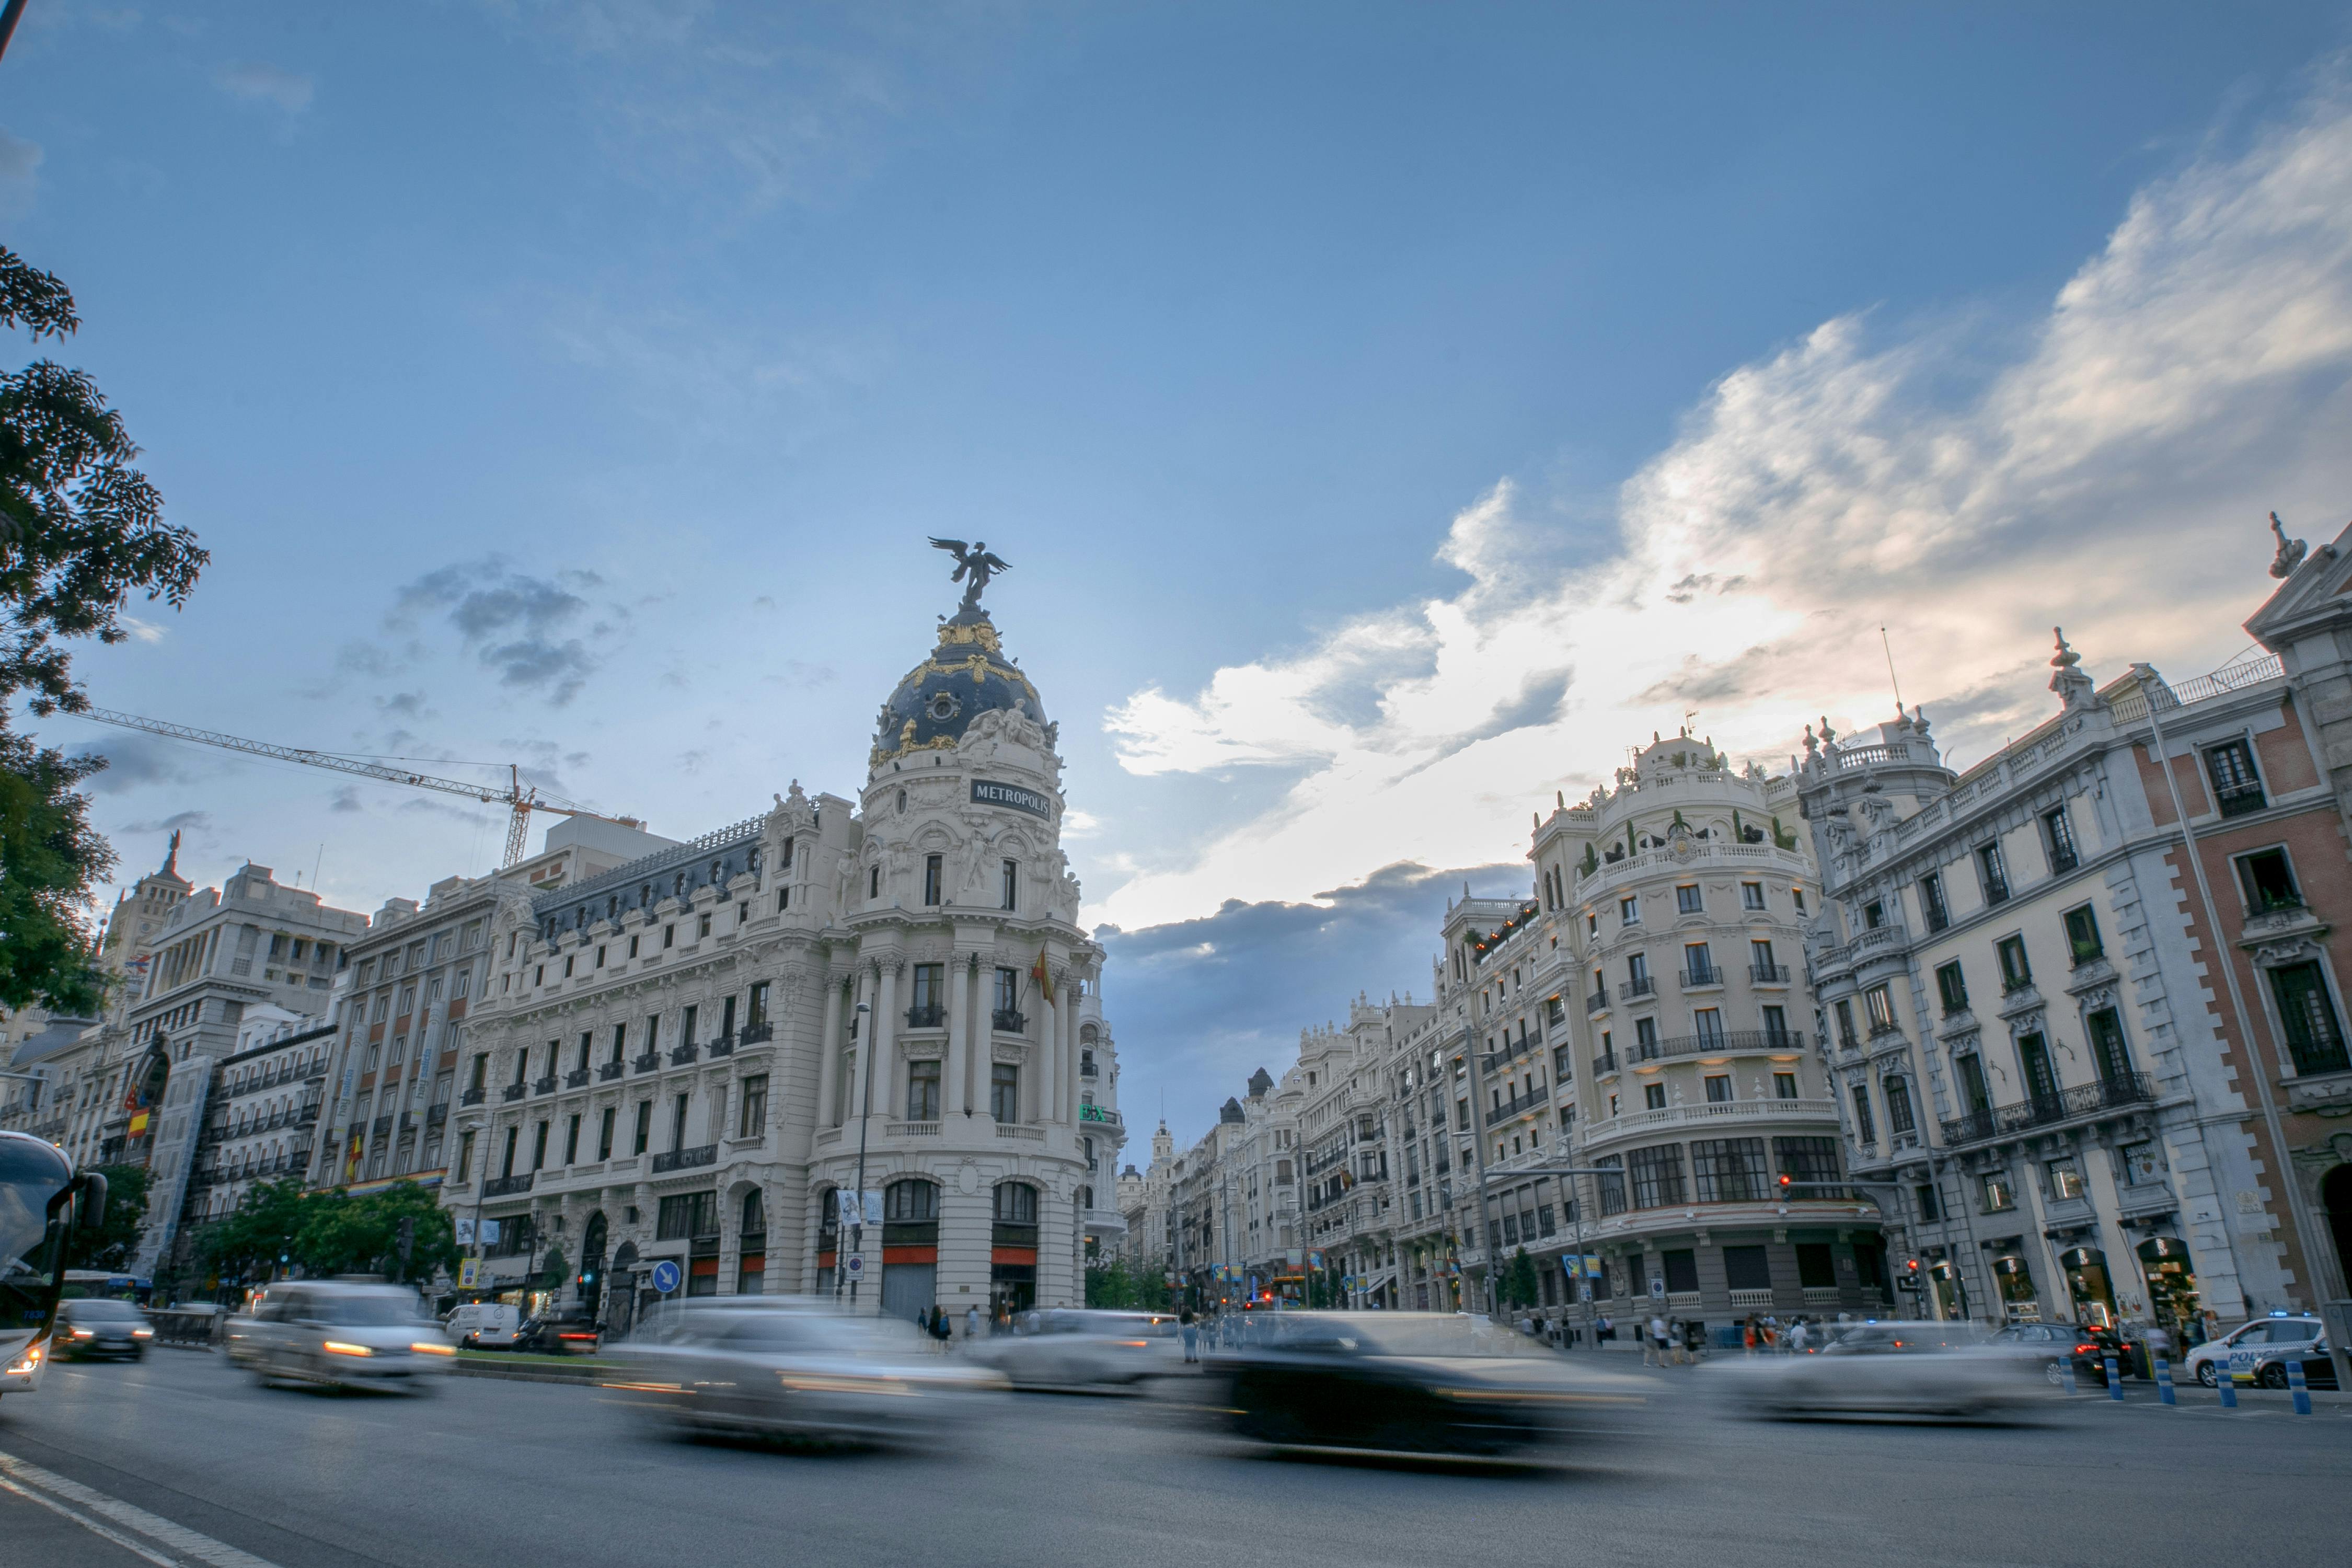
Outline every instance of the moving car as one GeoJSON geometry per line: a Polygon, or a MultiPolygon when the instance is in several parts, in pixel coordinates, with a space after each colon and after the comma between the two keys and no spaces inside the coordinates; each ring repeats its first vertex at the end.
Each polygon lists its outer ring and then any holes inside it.
{"type": "Polygon", "coordinates": [[[521,1333],[522,1322],[518,1307],[496,1301],[463,1303],[452,1310],[444,1326],[448,1338],[464,1348],[514,1348],[521,1333]]]}
{"type": "Polygon", "coordinates": [[[250,1370],[263,1384],[282,1379],[350,1387],[402,1387],[420,1393],[450,1367],[456,1352],[411,1290],[389,1286],[323,1281],[291,1281],[270,1286],[249,1314],[231,1319],[226,1329],[230,1358],[250,1370]]]}
{"type": "Polygon", "coordinates": [[[1598,1369],[1593,1358],[1571,1359],[1477,1316],[1426,1312],[1307,1312],[1271,1314],[1255,1322],[1244,1345],[1212,1364],[1224,1382],[1225,1419],[1236,1436],[1280,1448],[1347,1453],[1398,1453],[1482,1458],[1515,1456],[1547,1448],[1572,1436],[1620,1426],[1644,1404],[1654,1386],[1645,1377],[1598,1369]]]}
{"type": "Polygon", "coordinates": [[[2256,1368],[2266,1361],[2276,1361],[2281,1381],[2269,1386],[2285,1387],[2284,1367],[2285,1355],[2295,1351],[2306,1351],[2322,1338],[2322,1323],[2317,1317],[2297,1314],[2281,1314],[2253,1320],[2225,1336],[2190,1351],[2186,1364],[2203,1386],[2216,1386],[2221,1375],[2230,1375],[2239,1384],[2257,1384],[2256,1368]]]}
{"type": "Polygon", "coordinates": [[[665,1304],[647,1316],[635,1337],[613,1348],[619,1368],[604,1386],[641,1420],[673,1435],[718,1434],[916,1445],[940,1438],[997,1410],[996,1397],[1008,1386],[1001,1374],[942,1355],[912,1324],[895,1318],[851,1316],[808,1300],[728,1297],[665,1304]]]}
{"type": "Polygon", "coordinates": [[[602,1342],[602,1328],[584,1308],[572,1307],[534,1318],[522,1324],[513,1342],[516,1349],[552,1354],[593,1354],[602,1342]]]}
{"type": "Polygon", "coordinates": [[[2063,1363],[2072,1361],[2077,1378],[2102,1387],[2105,1385],[2105,1357],[2115,1355],[2121,1377],[2137,1376],[2136,1359],[2129,1347],[2122,1344],[2109,1332],[2065,1323],[2019,1323],[2007,1326],[1991,1335],[1991,1343],[2035,1359],[2044,1358],[2044,1380],[2054,1387],[2064,1385],[2063,1363]]]}
{"type": "Polygon", "coordinates": [[[1085,1310],[1047,1310],[1023,1313],[1014,1321],[1013,1333],[973,1342],[965,1348],[969,1359],[999,1371],[1018,1388],[1057,1389],[1135,1385],[1145,1379],[1182,1370],[1181,1329],[1174,1314],[1085,1310]]]}
{"type": "Polygon", "coordinates": [[[131,1302],[103,1297],[64,1301],[59,1307],[54,1338],[58,1355],[79,1359],[105,1356],[142,1359],[153,1338],[153,1331],[145,1314],[131,1302]]]}
{"type": "Polygon", "coordinates": [[[1867,1415],[1986,1418],[2017,1411],[2047,1399],[2041,1388],[2054,1344],[2020,1345],[1964,1323],[1908,1321],[1864,1324],[1844,1331],[1817,1356],[1755,1358],[1720,1363],[1719,1377],[1751,1412],[1762,1416],[1867,1415]]]}

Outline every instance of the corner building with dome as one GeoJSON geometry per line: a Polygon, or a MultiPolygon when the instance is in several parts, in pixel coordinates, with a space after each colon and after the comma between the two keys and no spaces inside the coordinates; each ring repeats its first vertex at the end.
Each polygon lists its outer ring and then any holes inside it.
{"type": "Polygon", "coordinates": [[[1038,692],[971,595],[882,707],[859,798],[804,794],[797,781],[763,814],[555,890],[508,889],[495,921],[495,973],[467,1026],[446,1205],[460,1217],[500,1220],[499,1240],[479,1248],[481,1283],[513,1287],[555,1246],[585,1299],[617,1330],[643,1312],[675,1264],[678,1296],[814,1293],[911,1318],[936,1305],[955,1318],[1082,1302],[1087,1249],[1116,1245],[1124,1229],[1111,1188],[1121,1142],[1115,1048],[1098,1001],[1102,952],[1077,922],[1081,893],[1059,845],[1062,761],[1038,692]],[[844,1226],[837,1195],[858,1192],[860,1166],[881,1224],[844,1226]]]}

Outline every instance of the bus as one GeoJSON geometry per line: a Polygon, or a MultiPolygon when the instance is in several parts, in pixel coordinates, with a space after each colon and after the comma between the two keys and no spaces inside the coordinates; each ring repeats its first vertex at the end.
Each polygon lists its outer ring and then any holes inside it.
{"type": "Polygon", "coordinates": [[[0,1131],[0,1395],[34,1390],[49,1355],[58,1306],[65,1285],[66,1239],[77,1224],[94,1227],[103,1220],[107,1188],[105,1177],[94,1172],[76,1173],[68,1158],[53,1144],[20,1132],[0,1131]]]}

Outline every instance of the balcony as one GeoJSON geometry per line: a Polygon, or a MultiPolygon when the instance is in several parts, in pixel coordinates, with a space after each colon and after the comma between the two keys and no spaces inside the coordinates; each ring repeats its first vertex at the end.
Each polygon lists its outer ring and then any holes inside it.
{"type": "Polygon", "coordinates": [[[576,1089],[584,1087],[590,1082],[591,1071],[588,1068],[584,1067],[570,1070],[563,1079],[568,1088],[576,1089]]]}
{"type": "Polygon", "coordinates": [[[1649,1043],[1637,1042],[1627,1048],[1626,1059],[1638,1062],[1684,1057],[1751,1053],[1799,1052],[1803,1049],[1804,1035],[1796,1031],[1739,1030],[1670,1037],[1649,1043]]]}
{"type": "Polygon", "coordinates": [[[542,1095],[552,1093],[558,1086],[558,1079],[551,1073],[535,1080],[531,1087],[531,1092],[535,1095],[542,1095]]]}
{"type": "Polygon", "coordinates": [[[1724,984],[1723,971],[1710,964],[1704,967],[1687,967],[1678,974],[1680,988],[1685,990],[1720,988],[1724,984]]]}
{"type": "Polygon", "coordinates": [[[1788,966],[1779,964],[1755,963],[1750,965],[1751,983],[1756,985],[1785,986],[1790,984],[1790,972],[1788,966]]]}
{"type": "Polygon", "coordinates": [[[2075,850],[2070,846],[2053,847],[2049,858],[2053,876],[2063,874],[2075,869],[2079,864],[2079,858],[2075,850]]]}
{"type": "Polygon", "coordinates": [[[510,1102],[522,1099],[528,1091],[527,1085],[521,1082],[516,1082],[504,1087],[501,1091],[502,1101],[510,1102]]]}
{"type": "Polygon", "coordinates": [[[1656,994],[1654,978],[1645,975],[1628,981],[1619,986],[1619,999],[1624,1003],[1656,994]]]}
{"type": "Polygon", "coordinates": [[[2224,818],[2239,816],[2263,809],[2267,803],[2263,790],[2258,783],[2248,783],[2243,784],[2217,790],[2217,802],[2220,814],[2224,818]]]}
{"type": "Polygon", "coordinates": [[[678,1149],[652,1156],[651,1173],[656,1175],[714,1165],[719,1146],[713,1144],[691,1148],[678,1149]]]}
{"type": "Polygon", "coordinates": [[[1596,1054],[1592,1058],[1592,1069],[1596,1075],[1616,1072],[1621,1063],[1612,1051],[1596,1054]]]}
{"type": "Polygon", "coordinates": [[[1545,1107],[1549,1104],[1549,1089],[1546,1089],[1525,1091],[1489,1110],[1485,1118],[1485,1124],[1489,1126],[1545,1107]]]}
{"type": "Polygon", "coordinates": [[[530,1173],[520,1175],[511,1175],[488,1179],[483,1184],[482,1197],[486,1200],[530,1192],[534,1178],[530,1173]]]}
{"type": "Polygon", "coordinates": [[[390,1113],[374,1118],[372,1127],[373,1135],[378,1139],[389,1134],[394,1123],[394,1118],[390,1113]]]}
{"type": "Polygon", "coordinates": [[[1587,1147],[1627,1136],[1667,1128],[1686,1127],[1696,1130],[1753,1121],[1834,1121],[1838,1103],[1829,1099],[1757,1099],[1728,1101],[1707,1101],[1635,1111],[1581,1123],[1580,1142],[1587,1147]]]}
{"type": "Polygon", "coordinates": [[[1589,1016],[1604,1011],[1610,1006],[1608,993],[1604,989],[1585,996],[1585,1005],[1589,1016]]]}
{"type": "Polygon", "coordinates": [[[713,1058],[731,1056],[736,1048],[736,1042],[733,1035],[722,1033],[710,1039],[705,1047],[708,1055],[713,1058]]]}
{"type": "Polygon", "coordinates": [[[641,1074],[657,1070],[661,1064],[660,1054],[656,1051],[647,1051],[633,1058],[631,1065],[634,1071],[641,1074]]]}
{"type": "Polygon", "coordinates": [[[1946,1145],[1957,1147],[2116,1110],[2153,1104],[2155,1098],[2149,1078],[2145,1073],[2131,1073],[2001,1107],[1990,1107],[1940,1123],[1946,1145]]]}
{"type": "Polygon", "coordinates": [[[747,1025],[740,1033],[737,1045],[745,1048],[771,1042],[773,1037],[773,1027],[772,1024],[762,1021],[747,1025]]]}
{"type": "Polygon", "coordinates": [[[668,1061],[671,1066],[688,1065],[698,1059],[700,1048],[697,1044],[688,1043],[673,1047],[668,1054],[668,1061]]]}
{"type": "Polygon", "coordinates": [[[601,1065],[597,1070],[598,1081],[610,1081],[623,1077],[626,1069],[625,1063],[619,1060],[613,1060],[601,1065]]]}
{"type": "Polygon", "coordinates": [[[1874,959],[1898,955],[1910,946],[1907,928],[1899,922],[1888,922],[1856,932],[1847,944],[1848,956],[1856,964],[1874,959]]]}
{"type": "Polygon", "coordinates": [[[1027,1023],[1025,1016],[1016,1008],[995,1008],[992,1014],[992,1026],[995,1031],[1011,1034],[1025,1034],[1027,1023]]]}
{"type": "Polygon", "coordinates": [[[913,1005],[905,1010],[906,1026],[911,1030],[936,1029],[946,1026],[947,1009],[942,1004],[913,1005]]]}
{"type": "Polygon", "coordinates": [[[429,1106],[425,1114],[425,1123],[428,1127],[441,1125],[446,1122],[448,1111],[448,1103],[445,1101],[429,1106]]]}

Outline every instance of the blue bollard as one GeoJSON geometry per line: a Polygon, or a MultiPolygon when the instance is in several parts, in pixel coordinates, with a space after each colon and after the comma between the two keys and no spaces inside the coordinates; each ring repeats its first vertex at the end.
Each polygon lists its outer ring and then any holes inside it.
{"type": "Polygon", "coordinates": [[[2314,1412],[2301,1359],[2291,1355],[2286,1363],[2288,1384],[2292,1393],[2294,1413],[2301,1415],[2308,1415],[2314,1412]]]}
{"type": "Polygon", "coordinates": [[[2063,1369],[2063,1384],[2065,1394],[2070,1397],[2078,1394],[2077,1374],[2073,1356],[2069,1354],[2061,1363],[2063,1369]]]}
{"type": "Polygon", "coordinates": [[[2154,1374],[2158,1389],[2158,1403],[2165,1405],[2177,1405],[2176,1394],[2168,1359],[2160,1355],[2153,1358],[2154,1374]]]}
{"type": "Polygon", "coordinates": [[[2125,1398],[2117,1359],[2114,1354],[2107,1354],[2103,1358],[2105,1373],[2110,1398],[2116,1402],[2123,1402],[2125,1398]]]}
{"type": "Polygon", "coordinates": [[[2217,1368],[2217,1390],[2219,1394],[2221,1406],[2225,1409],[2234,1409],[2238,1407],[2238,1403],[2233,1374],[2226,1363],[2221,1363],[2217,1368]]]}

